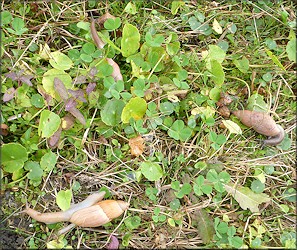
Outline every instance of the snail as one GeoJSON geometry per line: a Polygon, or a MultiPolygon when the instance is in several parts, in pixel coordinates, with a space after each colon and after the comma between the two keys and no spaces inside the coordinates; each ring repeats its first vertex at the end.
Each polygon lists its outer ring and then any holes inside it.
{"type": "Polygon", "coordinates": [[[75,225],[83,227],[96,227],[100,226],[109,222],[113,219],[120,216],[124,211],[128,209],[129,204],[127,202],[118,200],[105,200],[101,201],[105,194],[104,190],[103,192],[96,193],[89,196],[83,201],[73,205],[67,210],[58,212],[48,213],[41,213],[27,206],[24,212],[37,221],[42,222],[49,224],[65,221],[69,221],[75,225]]]}
{"type": "Polygon", "coordinates": [[[284,140],[285,133],[284,129],[274,121],[272,117],[267,114],[268,113],[258,111],[242,110],[238,110],[236,111],[232,111],[232,114],[236,116],[243,124],[254,129],[257,132],[263,135],[265,135],[269,137],[269,138],[263,141],[264,146],[265,145],[276,145],[282,142],[283,138],[284,140]]]}

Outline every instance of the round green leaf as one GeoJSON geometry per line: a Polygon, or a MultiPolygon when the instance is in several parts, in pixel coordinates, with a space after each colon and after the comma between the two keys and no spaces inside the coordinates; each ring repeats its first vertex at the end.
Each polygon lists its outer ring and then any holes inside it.
{"type": "Polygon", "coordinates": [[[131,24],[128,23],[124,25],[121,42],[121,46],[122,54],[124,57],[127,57],[135,53],[136,53],[139,48],[140,44],[140,35],[138,30],[137,27],[136,27],[131,24]]]}
{"type": "Polygon", "coordinates": [[[1,150],[1,161],[4,167],[4,171],[11,173],[20,169],[23,167],[24,163],[28,158],[27,152],[26,148],[21,145],[17,143],[10,143],[2,145],[1,150]]]}
{"type": "Polygon", "coordinates": [[[142,118],[144,115],[147,109],[147,105],[146,101],[143,98],[137,97],[133,98],[132,97],[128,103],[127,103],[123,109],[121,116],[121,119],[123,123],[129,123],[130,118],[134,118],[134,120],[138,120],[142,118]]]}
{"type": "Polygon", "coordinates": [[[70,69],[73,65],[73,61],[66,55],[59,51],[54,51],[56,52],[51,52],[50,55],[49,63],[51,64],[53,68],[61,70],[66,70],[70,69]]]}
{"type": "Polygon", "coordinates": [[[54,80],[56,77],[60,79],[63,83],[65,85],[66,89],[73,89],[72,80],[69,74],[68,75],[65,71],[56,69],[51,69],[44,73],[42,80],[42,83],[44,88],[46,92],[52,96],[54,98],[58,100],[60,100],[60,96],[59,95],[56,91],[54,87],[54,80]]]}
{"type": "Polygon", "coordinates": [[[265,184],[261,182],[261,181],[257,179],[258,180],[254,180],[251,184],[251,189],[256,193],[261,193],[263,192],[265,188],[265,184]]]}
{"type": "Polygon", "coordinates": [[[4,25],[9,24],[11,22],[12,18],[12,16],[10,12],[8,11],[2,11],[0,14],[1,26],[4,25]]]}
{"type": "Polygon", "coordinates": [[[51,151],[49,151],[49,152],[43,155],[40,161],[40,165],[43,170],[47,172],[48,172],[54,168],[56,163],[57,163],[57,158],[56,154],[51,151]]]}
{"type": "Polygon", "coordinates": [[[61,123],[61,121],[60,117],[56,114],[48,110],[43,110],[41,113],[39,125],[38,130],[38,135],[42,137],[48,138],[52,136],[58,129],[61,123]]]}
{"type": "Polygon", "coordinates": [[[30,172],[27,175],[27,177],[31,180],[36,181],[40,181],[42,177],[43,173],[43,171],[40,167],[39,163],[34,161],[29,161],[25,163],[24,168],[30,172]]]}
{"type": "Polygon", "coordinates": [[[121,114],[123,109],[125,105],[123,101],[121,100],[109,100],[105,105],[103,109],[102,109],[100,113],[102,121],[107,125],[111,126],[115,126],[118,125],[121,120],[121,114]]]}
{"type": "Polygon", "coordinates": [[[82,48],[82,49],[86,54],[91,55],[95,52],[96,49],[94,44],[92,43],[87,43],[83,45],[82,48]]]}
{"type": "Polygon", "coordinates": [[[141,172],[148,180],[152,181],[156,181],[162,178],[163,174],[163,172],[161,166],[157,163],[152,162],[148,161],[146,162],[142,162],[140,167],[141,171],[141,172]]]}
{"type": "Polygon", "coordinates": [[[56,202],[60,209],[64,211],[70,208],[70,204],[72,196],[72,191],[70,190],[65,190],[67,191],[62,190],[60,191],[59,191],[56,198],[56,202]]]}
{"type": "Polygon", "coordinates": [[[43,97],[39,94],[34,94],[33,96],[32,94],[31,100],[31,104],[37,108],[42,108],[44,105],[44,101],[43,97]]]}
{"type": "Polygon", "coordinates": [[[83,61],[88,63],[92,62],[93,59],[91,55],[85,54],[81,54],[80,57],[82,61],[83,59],[83,61]]]}

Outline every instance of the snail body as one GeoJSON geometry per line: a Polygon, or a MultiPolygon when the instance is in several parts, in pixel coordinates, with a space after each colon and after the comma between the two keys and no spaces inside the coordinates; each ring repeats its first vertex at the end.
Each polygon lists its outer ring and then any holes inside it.
{"type": "Polygon", "coordinates": [[[268,113],[258,111],[242,110],[238,110],[232,112],[243,124],[254,129],[257,132],[263,135],[269,136],[269,139],[264,140],[263,143],[267,145],[276,145],[280,143],[284,139],[285,133],[283,128],[274,121],[272,117],[267,114],[268,113]]]}
{"type": "Polygon", "coordinates": [[[64,211],[49,213],[40,213],[35,210],[28,207],[23,211],[37,221],[47,223],[45,224],[50,224],[64,221],[68,221],[78,226],[87,227],[97,227],[109,222],[113,219],[119,216],[128,208],[129,204],[125,201],[111,200],[107,200],[101,201],[106,193],[104,191],[99,193],[90,195],[83,201],[79,203],[72,205],[69,210],[64,211]]]}

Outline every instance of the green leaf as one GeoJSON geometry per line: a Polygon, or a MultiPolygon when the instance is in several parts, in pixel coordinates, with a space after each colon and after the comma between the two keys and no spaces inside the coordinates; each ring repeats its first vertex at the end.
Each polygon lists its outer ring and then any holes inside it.
{"type": "Polygon", "coordinates": [[[44,98],[39,94],[34,94],[33,96],[32,94],[31,101],[30,99],[32,105],[36,107],[37,108],[42,108],[44,105],[44,98]]]}
{"type": "Polygon", "coordinates": [[[290,61],[292,61],[296,63],[296,37],[295,37],[289,41],[286,47],[286,49],[287,55],[290,61]]]}
{"type": "Polygon", "coordinates": [[[186,140],[190,138],[192,134],[192,130],[188,127],[185,127],[185,125],[183,121],[182,120],[178,120],[174,122],[168,131],[168,135],[176,140],[186,141],[186,140]]]}
{"type": "Polygon", "coordinates": [[[181,6],[185,5],[185,2],[181,1],[173,1],[171,5],[171,13],[174,15],[176,15],[178,11],[181,6]]]}
{"type": "Polygon", "coordinates": [[[274,63],[276,65],[281,69],[285,71],[286,71],[286,70],[279,60],[278,59],[272,52],[267,49],[265,49],[265,50],[267,54],[271,59],[274,63]]]}
{"type": "Polygon", "coordinates": [[[243,187],[239,185],[236,186],[232,184],[224,184],[226,191],[230,193],[239,204],[241,208],[245,210],[248,209],[252,212],[254,213],[259,212],[259,210],[258,205],[259,205],[264,202],[269,202],[270,200],[269,196],[265,194],[261,193],[262,194],[257,194],[251,190],[247,187],[243,187]]]}
{"type": "Polygon", "coordinates": [[[27,175],[30,180],[36,181],[40,181],[42,179],[43,171],[40,167],[39,163],[34,161],[27,161],[24,166],[24,167],[29,173],[27,175]]]}
{"type": "Polygon", "coordinates": [[[118,17],[117,17],[114,19],[110,18],[105,21],[104,24],[105,29],[113,31],[111,30],[115,30],[119,28],[121,24],[121,19],[118,17]]]}
{"type": "Polygon", "coordinates": [[[132,117],[134,120],[138,120],[141,119],[144,115],[147,109],[147,105],[146,101],[143,98],[137,97],[133,98],[132,97],[128,103],[127,103],[123,109],[121,116],[121,119],[123,123],[129,123],[129,121],[132,117]]]}
{"type": "Polygon", "coordinates": [[[215,231],[212,219],[211,218],[207,212],[203,209],[197,209],[199,210],[195,210],[192,216],[192,220],[197,222],[197,229],[198,233],[204,244],[208,244],[212,240],[215,233],[215,231]]]}
{"type": "Polygon", "coordinates": [[[166,51],[170,56],[174,56],[179,51],[180,47],[180,42],[176,41],[174,42],[172,42],[168,44],[166,44],[166,51]]]}
{"type": "Polygon", "coordinates": [[[230,134],[234,133],[235,134],[242,134],[242,132],[241,128],[237,125],[238,124],[230,120],[224,120],[222,121],[225,127],[229,130],[230,134]]]}
{"type": "Polygon", "coordinates": [[[210,169],[207,174],[206,177],[207,180],[211,182],[218,182],[218,176],[217,172],[213,169],[210,169]]]}
{"type": "Polygon", "coordinates": [[[2,164],[4,167],[4,171],[11,173],[15,172],[23,167],[24,163],[28,158],[28,156],[26,148],[21,145],[17,143],[10,143],[2,145],[1,150],[1,160],[2,164]]]}
{"type": "Polygon", "coordinates": [[[210,61],[213,60],[214,60],[221,64],[224,60],[226,56],[226,52],[219,47],[220,46],[214,45],[209,45],[208,55],[207,57],[210,61]]]}
{"type": "Polygon", "coordinates": [[[14,33],[17,35],[21,35],[25,32],[29,30],[27,28],[23,28],[25,27],[25,23],[24,23],[23,19],[19,18],[20,17],[15,17],[12,22],[12,26],[15,31],[14,33]]]}
{"type": "Polygon", "coordinates": [[[54,68],[60,70],[67,70],[73,67],[73,61],[66,55],[59,51],[54,51],[56,52],[51,52],[49,56],[50,56],[49,62],[52,66],[54,68]]]}
{"type": "Polygon", "coordinates": [[[122,55],[125,57],[127,57],[137,52],[139,48],[140,44],[140,35],[138,29],[134,26],[128,23],[124,25],[122,37],[121,41],[121,45],[122,55]]]}
{"type": "Polygon", "coordinates": [[[176,198],[177,199],[172,200],[169,205],[170,205],[170,208],[175,211],[177,211],[180,207],[180,200],[176,198]]]}
{"type": "Polygon", "coordinates": [[[233,62],[238,69],[243,73],[247,73],[249,68],[249,63],[248,59],[244,56],[243,58],[239,60],[235,59],[233,62]]]}
{"type": "Polygon", "coordinates": [[[44,110],[41,112],[38,130],[38,135],[42,137],[48,138],[50,137],[58,130],[61,123],[61,120],[59,116],[53,112],[52,112],[48,110],[44,110]]]}
{"type": "Polygon", "coordinates": [[[258,194],[263,192],[265,188],[265,184],[263,183],[259,180],[254,180],[251,184],[251,190],[258,194]]]}
{"type": "Polygon", "coordinates": [[[140,168],[142,174],[150,181],[156,181],[162,178],[163,174],[163,171],[161,167],[158,163],[147,161],[146,162],[142,162],[140,168]]]}
{"type": "Polygon", "coordinates": [[[82,47],[82,51],[89,55],[91,55],[95,52],[96,48],[94,44],[92,43],[85,43],[82,47]]]}
{"type": "Polygon", "coordinates": [[[129,230],[133,230],[138,228],[141,224],[141,218],[138,216],[132,216],[134,217],[129,217],[124,221],[125,225],[129,230]]]}
{"type": "Polygon", "coordinates": [[[210,63],[210,73],[211,73],[210,77],[217,86],[220,87],[224,82],[225,78],[225,74],[221,65],[217,60],[211,60],[210,63]]]}
{"type": "Polygon", "coordinates": [[[49,151],[49,152],[43,155],[40,161],[40,165],[43,170],[47,172],[51,171],[55,166],[57,162],[57,158],[56,154],[51,151],[49,151]]]}
{"type": "Polygon", "coordinates": [[[1,26],[11,23],[12,17],[11,13],[8,11],[2,11],[0,14],[1,26]]]}
{"type": "Polygon", "coordinates": [[[121,114],[123,109],[125,105],[123,101],[121,100],[109,100],[105,105],[101,111],[100,113],[102,121],[107,125],[110,126],[115,126],[119,124],[121,120],[121,114]]]}
{"type": "Polygon", "coordinates": [[[56,198],[56,202],[60,209],[64,211],[70,208],[70,205],[72,197],[72,191],[70,190],[65,190],[67,191],[61,190],[60,190],[57,195],[56,198]]]}
{"type": "Polygon", "coordinates": [[[248,110],[252,110],[257,111],[267,112],[269,108],[268,107],[268,106],[264,100],[263,96],[262,96],[257,93],[255,93],[248,98],[247,103],[246,109],[248,110]]]}
{"type": "Polygon", "coordinates": [[[54,98],[58,100],[60,100],[60,96],[59,95],[56,91],[54,85],[54,78],[58,78],[62,81],[66,88],[67,89],[73,89],[72,79],[71,79],[70,75],[65,72],[66,71],[55,69],[51,69],[44,73],[42,80],[42,83],[44,88],[46,92],[52,96],[54,98]]]}
{"type": "Polygon", "coordinates": [[[129,2],[124,9],[124,13],[125,12],[129,14],[134,15],[138,12],[137,11],[135,4],[131,2],[129,2]]]}

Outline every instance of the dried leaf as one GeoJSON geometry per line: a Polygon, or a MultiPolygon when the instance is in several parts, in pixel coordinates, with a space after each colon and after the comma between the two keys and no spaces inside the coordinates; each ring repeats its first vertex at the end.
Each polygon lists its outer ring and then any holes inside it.
{"type": "Polygon", "coordinates": [[[197,222],[197,229],[198,233],[204,244],[208,244],[212,239],[215,233],[213,222],[210,217],[206,211],[202,209],[197,209],[199,210],[195,210],[193,214],[191,216],[192,220],[197,222]]]}
{"type": "Polygon", "coordinates": [[[8,72],[10,73],[6,73],[5,75],[8,79],[9,78],[14,81],[18,80],[18,75],[14,72],[8,72]]]}
{"type": "Polygon", "coordinates": [[[24,75],[20,77],[20,81],[23,83],[27,84],[29,86],[33,86],[33,85],[30,80],[33,78],[33,75],[24,75]]]}
{"type": "Polygon", "coordinates": [[[229,131],[232,135],[232,133],[237,134],[242,134],[242,131],[240,127],[234,122],[230,120],[224,120],[222,121],[225,126],[229,131]]]}
{"type": "Polygon", "coordinates": [[[65,104],[65,110],[68,111],[71,109],[75,108],[77,104],[77,103],[73,97],[72,97],[68,99],[65,104]]]}
{"type": "Polygon", "coordinates": [[[144,150],[144,140],[141,136],[137,136],[137,137],[129,139],[129,145],[131,149],[131,154],[134,156],[138,156],[142,154],[144,150]]]}
{"type": "Polygon", "coordinates": [[[229,192],[239,204],[242,209],[247,210],[245,209],[250,209],[250,211],[254,213],[259,212],[259,208],[257,207],[262,203],[271,201],[268,195],[261,193],[262,194],[257,194],[247,187],[243,187],[238,185],[236,187],[235,185],[231,183],[232,184],[223,184],[227,192],[229,192]]]}
{"type": "Polygon", "coordinates": [[[96,83],[90,83],[87,85],[86,92],[88,94],[89,94],[95,89],[96,85],[96,83]]]}
{"type": "Polygon", "coordinates": [[[33,75],[23,75],[24,70],[20,70],[19,72],[10,72],[5,74],[6,77],[9,78],[14,81],[19,81],[28,85],[29,86],[33,86],[33,85],[30,80],[33,78],[33,75]]]}
{"type": "Polygon", "coordinates": [[[63,101],[66,101],[68,98],[68,92],[64,84],[59,78],[55,77],[54,80],[54,85],[55,89],[63,101]]]}
{"type": "Polygon", "coordinates": [[[110,243],[105,247],[110,250],[113,249],[118,249],[119,247],[119,242],[117,238],[117,236],[116,238],[113,234],[112,236],[111,234],[110,243]]]}
{"type": "Polygon", "coordinates": [[[75,118],[70,114],[65,115],[62,119],[61,117],[61,126],[63,130],[67,130],[71,128],[74,124],[74,120],[75,118]]]}
{"type": "Polygon", "coordinates": [[[3,98],[3,102],[7,102],[14,98],[14,93],[15,95],[16,89],[13,87],[10,88],[4,93],[3,98]]]}
{"type": "Polygon", "coordinates": [[[89,72],[90,79],[91,78],[93,78],[98,72],[97,68],[96,67],[92,67],[89,72]]]}
{"type": "Polygon", "coordinates": [[[82,123],[80,124],[86,125],[86,122],[84,116],[82,114],[77,108],[73,107],[67,111],[69,112],[76,118],[82,123]]]}
{"type": "Polygon", "coordinates": [[[49,139],[48,137],[48,143],[50,148],[53,149],[57,147],[59,142],[62,130],[61,126],[49,139]]]}
{"type": "Polygon", "coordinates": [[[221,26],[217,20],[215,19],[214,18],[213,25],[213,30],[219,34],[222,34],[223,31],[221,26]]]}
{"type": "Polygon", "coordinates": [[[43,97],[47,103],[47,105],[52,106],[54,105],[53,99],[51,95],[47,94],[43,87],[40,85],[38,85],[37,88],[38,91],[43,97]]]}

